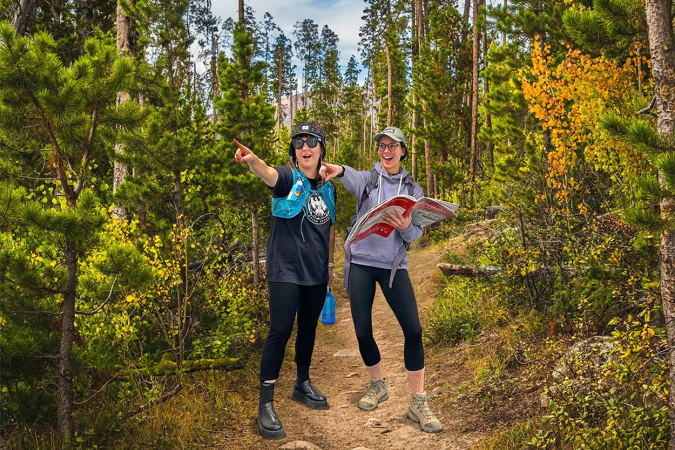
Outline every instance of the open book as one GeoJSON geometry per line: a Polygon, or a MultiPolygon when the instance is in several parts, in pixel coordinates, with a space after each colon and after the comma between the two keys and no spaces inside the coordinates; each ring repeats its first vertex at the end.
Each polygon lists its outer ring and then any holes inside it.
{"type": "Polygon", "coordinates": [[[372,234],[377,234],[387,238],[395,228],[383,221],[383,216],[390,211],[399,210],[404,217],[412,213],[412,224],[422,226],[428,225],[449,217],[457,217],[456,212],[460,205],[428,197],[424,197],[418,200],[411,196],[405,195],[398,195],[370,209],[354,224],[345,242],[352,243],[363,239],[372,234]]]}

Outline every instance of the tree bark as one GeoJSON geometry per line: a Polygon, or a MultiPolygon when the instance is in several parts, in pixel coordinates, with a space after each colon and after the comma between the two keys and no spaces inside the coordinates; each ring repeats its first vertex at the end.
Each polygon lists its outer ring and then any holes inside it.
{"type": "MultiPolygon", "coordinates": [[[[419,61],[423,40],[422,18],[423,14],[421,0],[415,0],[414,5],[415,15],[414,13],[413,34],[413,64],[419,61]]],[[[417,112],[418,96],[413,86],[413,92],[412,101],[413,105],[412,120],[412,128],[411,147],[412,159],[411,163],[413,180],[417,181],[418,177],[418,158],[417,151],[415,147],[415,143],[417,138],[418,116],[417,112]]]]}
{"type": "Polygon", "coordinates": [[[212,122],[214,123],[218,122],[218,114],[217,110],[214,105],[216,100],[219,96],[218,73],[217,74],[218,66],[218,60],[217,56],[218,50],[218,37],[212,32],[211,41],[211,55],[210,68],[211,72],[212,94],[212,107],[213,105],[212,122]]]}
{"type": "MultiPolygon", "coordinates": [[[[119,55],[127,57],[136,57],[136,32],[135,21],[130,17],[125,14],[121,4],[118,0],[117,7],[117,50],[119,55]]],[[[124,164],[115,159],[113,166],[113,193],[117,192],[119,188],[124,182],[126,176],[130,174],[130,169],[124,164]]],[[[127,212],[126,208],[120,205],[115,205],[113,209],[113,215],[121,220],[127,216],[127,212]]],[[[130,100],[129,94],[125,92],[119,92],[117,95],[117,104],[118,106],[130,100]]],[[[120,143],[115,143],[115,154],[120,156],[124,151],[124,146],[120,143]]],[[[135,4],[135,0],[128,0],[131,5],[135,4]]]]}
{"type": "Polygon", "coordinates": [[[253,256],[252,261],[254,273],[254,283],[257,285],[260,281],[259,256],[259,232],[258,213],[257,208],[254,204],[251,209],[252,227],[252,238],[253,256]]]}
{"type": "MultiPolygon", "coordinates": [[[[657,133],[671,138],[675,132],[675,43],[671,12],[672,0],[646,0],[646,14],[657,112],[657,133]]],[[[660,239],[660,262],[662,307],[666,323],[668,346],[675,349],[675,230],[669,229],[662,232],[660,239]]],[[[669,398],[670,438],[669,450],[675,450],[675,352],[669,352],[670,383],[669,398]]],[[[675,211],[675,202],[668,197],[660,202],[661,218],[671,220],[675,211]]],[[[659,178],[663,181],[660,173],[659,178]]]]}
{"type": "Polygon", "coordinates": [[[174,202],[176,213],[176,224],[179,229],[183,228],[184,224],[184,207],[182,194],[182,190],[181,173],[177,168],[174,172],[174,202]]]}
{"type": "Polygon", "coordinates": [[[92,22],[93,10],[91,4],[92,0],[77,0],[77,10],[82,19],[82,25],[79,31],[81,49],[81,53],[84,54],[84,43],[87,38],[92,34],[92,22]]]}
{"type": "Polygon", "coordinates": [[[244,0],[239,0],[238,5],[239,18],[239,22],[240,24],[245,25],[245,19],[244,0]]]}
{"type": "Polygon", "coordinates": [[[387,41],[385,44],[385,50],[387,65],[387,103],[388,107],[387,122],[387,126],[392,126],[393,118],[393,105],[392,90],[393,76],[389,44],[387,41]]]}
{"type": "Polygon", "coordinates": [[[35,13],[35,10],[37,6],[37,0],[21,0],[17,10],[15,12],[12,23],[13,27],[17,35],[22,35],[26,34],[28,26],[30,23],[35,13]]]}
{"type": "Polygon", "coordinates": [[[471,126],[471,144],[470,179],[469,204],[473,206],[475,191],[475,185],[478,162],[478,151],[477,130],[478,120],[478,75],[479,53],[478,18],[478,0],[473,0],[473,60],[472,83],[471,126]]]}
{"type": "MultiPolygon", "coordinates": [[[[484,69],[487,69],[488,64],[487,60],[488,48],[488,33],[487,22],[486,27],[483,33],[483,47],[484,69]]],[[[486,148],[489,160],[490,168],[494,169],[494,143],[490,141],[487,143],[486,148]]],[[[486,106],[489,106],[489,85],[486,77],[483,82],[484,84],[484,99],[486,106]]],[[[491,114],[487,109],[486,111],[485,126],[490,130],[492,129],[491,114]]],[[[481,4],[485,5],[485,0],[481,0],[481,4]]]]}
{"type": "MultiPolygon", "coordinates": [[[[426,189],[427,195],[433,195],[433,178],[431,170],[431,144],[429,139],[425,137],[424,145],[425,157],[426,179],[426,189]]],[[[426,131],[427,128],[427,119],[425,116],[423,119],[423,126],[426,131]]]]}
{"type": "Polygon", "coordinates": [[[76,295],[78,279],[77,272],[78,254],[76,246],[72,239],[65,238],[65,255],[64,262],[68,274],[67,283],[62,305],[61,339],[59,357],[58,394],[58,416],[59,436],[62,448],[72,445],[74,436],[73,405],[74,396],[73,391],[73,345],[75,333],[75,311],[76,295]]]}

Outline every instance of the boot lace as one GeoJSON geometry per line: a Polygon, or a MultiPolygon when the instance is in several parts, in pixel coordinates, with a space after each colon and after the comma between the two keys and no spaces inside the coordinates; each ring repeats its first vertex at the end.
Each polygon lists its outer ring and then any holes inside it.
{"type": "Polygon", "coordinates": [[[378,380],[374,381],[370,381],[369,385],[367,383],[366,385],[367,389],[369,387],[369,390],[365,396],[365,398],[373,399],[377,399],[377,398],[381,391],[384,385],[383,380],[382,381],[378,380]]]}
{"type": "Polygon", "coordinates": [[[421,414],[427,419],[436,419],[428,404],[428,397],[415,396],[413,401],[415,405],[418,409],[421,414]]]}

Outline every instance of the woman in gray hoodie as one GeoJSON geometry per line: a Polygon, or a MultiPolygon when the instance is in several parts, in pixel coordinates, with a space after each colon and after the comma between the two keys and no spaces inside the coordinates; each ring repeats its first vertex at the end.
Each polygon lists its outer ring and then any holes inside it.
{"type": "MultiPolygon", "coordinates": [[[[352,316],[361,355],[370,376],[370,389],[358,403],[359,409],[370,410],[376,408],[379,403],[388,399],[388,383],[383,371],[380,353],[373,335],[372,322],[372,308],[377,282],[401,327],[405,337],[404,359],[410,390],[409,419],[419,423],[422,430],[429,432],[441,431],[442,425],[430,409],[424,387],[424,353],[422,341],[422,332],[414,293],[407,270],[407,250],[410,244],[422,235],[422,227],[411,224],[411,216],[404,217],[396,211],[383,218],[396,229],[386,238],[373,234],[362,240],[345,246],[345,283],[348,287],[352,316]]],[[[325,181],[335,177],[340,180],[344,187],[358,199],[356,221],[371,208],[399,194],[410,195],[418,199],[424,196],[422,189],[399,164],[407,155],[406,139],[402,131],[395,127],[387,127],[374,137],[380,160],[371,171],[357,171],[348,166],[323,163],[321,174],[325,181]]]]}

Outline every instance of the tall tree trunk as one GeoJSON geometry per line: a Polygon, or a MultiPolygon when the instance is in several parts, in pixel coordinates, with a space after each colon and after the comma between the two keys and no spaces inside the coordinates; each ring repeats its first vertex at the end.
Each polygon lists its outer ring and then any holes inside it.
{"type": "Polygon", "coordinates": [[[76,7],[78,13],[82,19],[82,24],[79,31],[81,50],[81,54],[84,54],[84,44],[85,40],[91,36],[92,32],[92,25],[93,11],[91,3],[92,0],[78,0],[76,7]]]}
{"type": "Polygon", "coordinates": [[[471,4],[472,0],[465,0],[464,5],[464,9],[463,16],[464,20],[468,25],[469,16],[471,9],[471,4]]]}
{"type": "Polygon", "coordinates": [[[65,265],[68,275],[66,288],[62,304],[61,337],[59,359],[58,394],[58,417],[59,435],[62,448],[69,448],[73,444],[74,434],[73,407],[74,396],[73,389],[73,346],[75,331],[75,308],[78,278],[77,273],[78,252],[75,244],[72,239],[65,237],[65,265]]]}
{"type": "MultiPolygon", "coordinates": [[[[508,10],[508,0],[504,0],[503,5],[503,10],[504,14],[506,14],[508,10]]],[[[505,29],[502,33],[502,38],[504,47],[507,43],[507,37],[505,29]]]]}
{"type": "MultiPolygon", "coordinates": [[[[646,0],[646,13],[657,113],[657,132],[669,138],[675,133],[675,42],[671,12],[672,0],[646,0]]],[[[660,259],[662,307],[666,321],[668,348],[675,348],[675,230],[670,229],[663,232],[660,238],[660,259]]],[[[668,356],[670,369],[669,409],[670,423],[670,450],[675,450],[675,352],[671,351],[668,356]]],[[[672,220],[675,210],[675,200],[668,198],[662,200],[660,204],[662,219],[672,220]]]]}
{"type": "MultiPolygon", "coordinates": [[[[135,21],[124,13],[121,2],[117,2],[117,50],[119,55],[130,57],[136,57],[136,38],[135,21]]],[[[126,177],[130,172],[129,168],[124,164],[116,160],[113,162],[113,193],[116,193],[126,177]]],[[[113,214],[119,219],[123,219],[127,214],[126,208],[120,205],[114,205],[113,214]]],[[[124,92],[117,93],[117,105],[119,106],[130,99],[129,93],[124,92]]],[[[115,154],[120,156],[124,151],[124,146],[120,143],[115,143],[115,154]]],[[[129,0],[130,4],[134,5],[136,0],[129,0]]]]}
{"type": "MultiPolygon", "coordinates": [[[[487,22],[483,34],[483,46],[484,70],[487,69],[488,63],[487,59],[488,49],[488,33],[487,22]]],[[[489,160],[490,169],[494,169],[494,143],[491,141],[487,143],[486,148],[489,160]]],[[[489,86],[487,78],[483,79],[484,87],[484,99],[486,106],[489,106],[489,86]]],[[[485,125],[488,129],[492,130],[491,114],[486,108],[486,114],[485,125]]],[[[481,0],[481,4],[485,5],[485,0],[481,0]]]]}
{"type": "Polygon", "coordinates": [[[211,72],[212,94],[212,120],[214,123],[218,122],[218,114],[217,110],[214,105],[216,100],[219,96],[218,71],[218,61],[217,57],[218,49],[218,37],[212,32],[211,41],[211,55],[210,68],[211,72]]]}
{"type": "Polygon", "coordinates": [[[182,229],[184,225],[184,213],[183,194],[182,189],[181,174],[180,170],[175,169],[174,172],[174,190],[173,194],[174,198],[174,203],[176,214],[176,224],[179,229],[182,229]]]}
{"type": "Polygon", "coordinates": [[[387,41],[385,44],[385,50],[387,65],[387,94],[388,98],[387,103],[388,107],[387,120],[387,126],[391,126],[393,121],[393,99],[392,94],[393,72],[390,53],[389,43],[387,41]]]}
{"type": "Polygon", "coordinates": [[[252,238],[253,256],[252,260],[254,275],[254,283],[257,285],[260,281],[259,254],[259,230],[258,215],[257,206],[252,205],[251,209],[252,229],[252,238]]]}
{"type": "Polygon", "coordinates": [[[14,29],[17,35],[24,35],[26,32],[29,24],[35,14],[35,10],[37,6],[37,0],[21,0],[16,11],[15,11],[12,23],[14,29]]]}
{"type": "MultiPolygon", "coordinates": [[[[414,12],[413,19],[412,33],[413,37],[412,41],[413,49],[413,65],[419,61],[419,56],[422,46],[422,18],[423,14],[422,9],[422,0],[414,0],[413,9],[414,12]]],[[[412,120],[411,153],[412,159],[411,163],[413,180],[417,181],[418,177],[418,159],[417,151],[415,147],[415,143],[417,138],[418,116],[417,108],[418,102],[418,93],[413,85],[412,105],[413,103],[412,120]]]]}
{"type": "Polygon", "coordinates": [[[281,101],[282,97],[282,87],[284,83],[282,72],[283,66],[283,51],[281,53],[277,67],[277,81],[278,85],[277,90],[277,117],[276,130],[276,135],[279,136],[282,119],[281,118],[281,111],[282,105],[281,101]]]}
{"type": "MultiPolygon", "coordinates": [[[[433,195],[433,179],[431,169],[431,146],[429,138],[425,138],[424,145],[425,158],[426,178],[426,189],[427,195],[433,195]]],[[[423,126],[426,131],[427,128],[427,120],[426,115],[423,119],[423,126]]]]}
{"type": "Polygon", "coordinates": [[[470,180],[470,205],[473,206],[475,190],[475,185],[478,162],[478,149],[477,130],[478,120],[478,81],[479,49],[478,16],[478,0],[473,0],[473,60],[472,83],[471,125],[471,141],[470,180]]]}
{"type": "Polygon", "coordinates": [[[245,25],[245,17],[244,0],[239,0],[238,5],[239,18],[239,23],[243,25],[245,25]]]}

